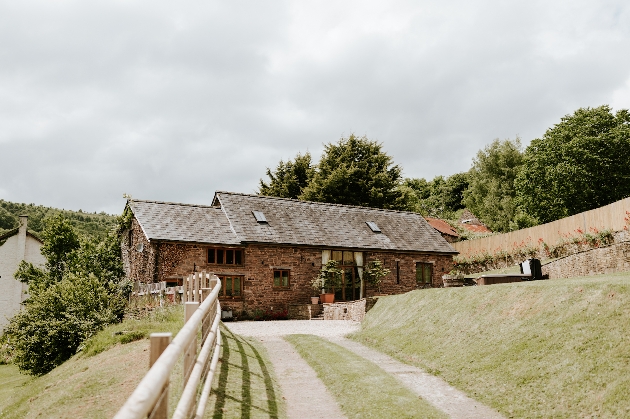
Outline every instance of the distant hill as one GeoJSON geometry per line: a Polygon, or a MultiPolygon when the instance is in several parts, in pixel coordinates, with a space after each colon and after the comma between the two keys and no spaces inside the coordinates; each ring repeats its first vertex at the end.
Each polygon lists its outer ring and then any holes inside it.
{"type": "Polygon", "coordinates": [[[15,203],[0,199],[0,234],[17,227],[19,222],[19,215],[28,215],[28,229],[40,234],[44,227],[44,220],[51,217],[61,214],[70,221],[79,233],[83,235],[101,238],[106,236],[115,226],[117,216],[104,213],[88,213],[80,211],[65,210],[33,204],[15,203]]]}

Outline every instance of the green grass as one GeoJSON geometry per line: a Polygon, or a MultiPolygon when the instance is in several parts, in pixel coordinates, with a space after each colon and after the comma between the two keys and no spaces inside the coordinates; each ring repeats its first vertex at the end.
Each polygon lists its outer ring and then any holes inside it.
{"type": "Polygon", "coordinates": [[[217,419],[246,418],[286,418],[285,409],[277,382],[274,377],[271,365],[264,347],[254,340],[234,335],[226,328],[222,327],[222,358],[214,378],[212,397],[209,401],[205,417],[217,419]]]}
{"type": "Polygon", "coordinates": [[[312,335],[291,335],[284,338],[294,345],[299,353],[313,368],[329,390],[334,395],[342,410],[350,418],[446,418],[447,416],[407,389],[395,378],[381,369],[375,364],[334,343],[312,335]]]}
{"type": "Polygon", "coordinates": [[[111,418],[125,401],[148,369],[148,339],[124,345],[118,345],[93,357],[85,357],[75,356],[49,373],[39,377],[33,377],[20,374],[14,365],[0,365],[0,418],[9,419],[45,417],[46,418],[111,418]]]}
{"type": "Polygon", "coordinates": [[[495,408],[507,416],[522,418],[575,418],[582,417],[615,418],[630,417],[630,273],[614,275],[472,287],[422,290],[381,298],[376,306],[368,313],[360,331],[352,338],[442,377],[474,398],[495,408]]]}
{"type": "Polygon", "coordinates": [[[162,332],[170,332],[174,337],[183,325],[183,309],[181,305],[175,305],[157,310],[147,317],[138,320],[130,319],[118,324],[112,325],[106,328],[85,342],[82,346],[82,356],[93,356],[106,350],[118,344],[124,344],[149,337],[151,333],[162,332]]]}
{"type": "MultiPolygon", "coordinates": [[[[183,307],[179,305],[158,311],[148,318],[128,321],[108,327],[87,342],[85,350],[44,376],[36,377],[20,374],[15,365],[0,365],[0,418],[4,419],[45,417],[50,418],[112,418],[133,391],[148,370],[149,354],[149,340],[144,338],[153,332],[172,332],[174,337],[183,324],[183,307]]],[[[221,418],[285,418],[284,407],[265,349],[254,341],[233,335],[227,329],[223,329],[223,360],[215,376],[214,392],[209,402],[206,417],[221,418]]],[[[172,415],[182,391],[182,361],[180,357],[172,374],[169,396],[169,409],[172,415]]]]}

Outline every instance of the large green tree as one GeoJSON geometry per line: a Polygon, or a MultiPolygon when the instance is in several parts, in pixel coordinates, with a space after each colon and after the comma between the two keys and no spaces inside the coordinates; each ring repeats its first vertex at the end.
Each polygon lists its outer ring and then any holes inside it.
{"type": "Polygon", "coordinates": [[[605,205],[626,197],[630,196],[630,113],[626,110],[620,110],[614,115],[608,105],[595,108],[580,108],[571,115],[565,115],[558,124],[546,131],[542,138],[533,140],[525,152],[523,167],[516,181],[519,201],[527,212],[535,216],[542,222],[550,222],[568,216],[605,205]]]}
{"type": "Polygon", "coordinates": [[[427,181],[424,179],[412,179],[408,178],[403,180],[403,188],[407,188],[413,192],[410,203],[414,210],[426,216],[439,217],[439,218],[450,219],[454,218],[455,212],[463,208],[463,197],[464,191],[469,187],[469,177],[468,173],[458,173],[449,177],[437,176],[432,181],[427,181]]]}
{"type": "Polygon", "coordinates": [[[266,173],[269,178],[268,184],[261,179],[258,193],[261,195],[297,199],[309,183],[313,174],[313,168],[311,162],[311,156],[308,152],[303,155],[299,154],[292,160],[285,162],[281,160],[274,172],[268,167],[266,173]]]}
{"type": "Polygon", "coordinates": [[[464,193],[463,204],[479,217],[494,231],[504,232],[517,229],[535,224],[535,220],[523,213],[518,206],[516,199],[516,189],[514,183],[523,162],[523,154],[519,137],[514,140],[508,140],[501,141],[497,139],[483,149],[479,151],[473,161],[473,165],[469,172],[469,187],[464,193]]]}
{"type": "Polygon", "coordinates": [[[382,145],[365,137],[350,136],[346,138],[342,138],[336,143],[326,144],[324,152],[311,181],[301,194],[300,199],[323,202],[391,209],[408,209],[407,196],[400,188],[401,180],[401,167],[393,163],[393,159],[382,150],[382,145]]]}

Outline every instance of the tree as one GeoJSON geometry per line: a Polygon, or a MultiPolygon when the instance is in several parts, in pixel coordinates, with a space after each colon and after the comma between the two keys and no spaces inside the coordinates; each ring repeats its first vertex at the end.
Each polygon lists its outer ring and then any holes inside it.
{"type": "Polygon", "coordinates": [[[464,191],[468,188],[469,182],[467,173],[458,173],[446,178],[442,176],[436,176],[431,182],[424,179],[405,179],[403,182],[403,187],[408,188],[415,194],[409,201],[414,210],[426,216],[436,217],[446,219],[453,219],[456,211],[464,208],[462,201],[464,191]]]}
{"type": "Polygon", "coordinates": [[[494,231],[504,232],[536,224],[535,220],[525,214],[518,206],[516,200],[516,191],[514,182],[523,162],[523,155],[520,140],[518,136],[514,141],[508,139],[503,141],[497,139],[478,153],[469,172],[469,187],[464,193],[463,204],[479,217],[494,231]]]}
{"type": "Polygon", "coordinates": [[[555,126],[547,130],[542,138],[533,140],[525,151],[523,167],[516,181],[519,201],[526,211],[536,217],[542,222],[549,222],[608,204],[630,196],[630,113],[626,110],[620,110],[614,116],[609,106],[605,105],[595,108],[580,108],[571,115],[567,115],[555,126]]]}
{"type": "Polygon", "coordinates": [[[269,178],[269,183],[265,183],[261,178],[260,182],[259,195],[272,196],[287,198],[297,199],[309,183],[313,173],[313,168],[311,165],[311,156],[308,152],[303,155],[298,154],[293,161],[290,160],[285,163],[281,160],[274,172],[268,167],[266,173],[269,178]]]}
{"type": "Polygon", "coordinates": [[[82,342],[108,324],[122,320],[129,288],[125,282],[118,236],[113,232],[104,240],[79,237],[67,220],[60,216],[48,219],[42,235],[45,241],[41,252],[47,259],[45,270],[22,261],[14,277],[28,284],[30,297],[25,301],[25,308],[11,319],[4,335],[14,349],[14,361],[21,370],[35,375],[46,373],[72,356],[82,342]]]}
{"type": "Polygon", "coordinates": [[[79,238],[76,232],[68,220],[60,215],[49,219],[42,233],[42,237],[44,244],[41,248],[42,255],[47,259],[46,265],[51,281],[60,281],[64,274],[75,260],[76,256],[75,251],[80,248],[79,238]]]}
{"type": "Polygon", "coordinates": [[[382,145],[365,137],[359,138],[353,134],[346,138],[341,138],[339,142],[326,144],[324,152],[311,181],[301,194],[300,199],[322,202],[390,209],[407,209],[406,195],[400,190],[401,176],[401,169],[398,165],[394,165],[392,158],[382,150],[382,145]]]}

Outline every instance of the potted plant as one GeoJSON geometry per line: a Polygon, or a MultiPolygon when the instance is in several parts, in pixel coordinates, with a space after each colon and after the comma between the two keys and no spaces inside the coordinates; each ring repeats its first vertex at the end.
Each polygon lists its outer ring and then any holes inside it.
{"type": "Polygon", "coordinates": [[[314,305],[319,304],[319,296],[312,296],[311,299],[311,304],[314,305]]]}
{"type": "Polygon", "coordinates": [[[342,272],[337,261],[329,260],[320,270],[319,275],[312,280],[312,287],[316,292],[321,290],[320,299],[321,303],[334,303],[334,297],[335,289],[340,287],[342,280],[342,272]],[[333,290],[327,294],[326,290],[333,290]]]}
{"type": "Polygon", "coordinates": [[[381,286],[382,280],[385,276],[389,275],[391,271],[388,269],[384,268],[382,261],[378,260],[375,260],[368,262],[364,269],[363,276],[366,282],[377,289],[379,294],[381,293],[381,286]]]}

